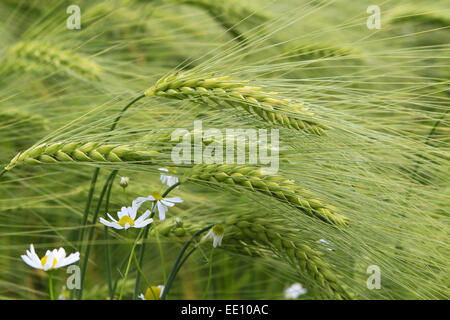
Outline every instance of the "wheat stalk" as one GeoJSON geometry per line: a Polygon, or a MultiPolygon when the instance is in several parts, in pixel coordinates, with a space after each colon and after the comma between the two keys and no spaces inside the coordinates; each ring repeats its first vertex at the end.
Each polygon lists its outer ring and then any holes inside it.
{"type": "Polygon", "coordinates": [[[90,142],[85,143],[75,142],[59,142],[55,143],[47,143],[34,146],[23,152],[17,154],[4,169],[9,170],[15,167],[24,164],[30,164],[32,165],[45,163],[76,162],[100,162],[113,163],[129,161],[147,161],[155,158],[158,152],[149,150],[137,150],[131,146],[112,144],[102,144],[90,142]]]}
{"type": "MultiPolygon", "coordinates": [[[[338,277],[334,275],[331,265],[322,259],[322,253],[301,242],[287,239],[286,234],[286,228],[283,227],[286,221],[282,219],[265,218],[246,215],[234,214],[225,218],[224,224],[225,228],[224,249],[252,256],[256,255],[260,256],[265,254],[262,250],[269,250],[279,256],[285,257],[291,265],[300,269],[308,274],[330,295],[338,299],[351,299],[351,294],[338,283],[338,277]]],[[[168,238],[183,239],[198,230],[201,227],[192,223],[180,222],[182,220],[176,219],[169,219],[151,229],[151,234],[157,233],[162,236],[168,238]]]]}
{"type": "Polygon", "coordinates": [[[40,71],[42,67],[46,67],[56,71],[64,70],[70,74],[75,74],[94,80],[98,80],[102,72],[102,68],[97,64],[85,57],[69,50],[65,50],[40,41],[29,41],[25,42],[20,42],[9,49],[7,58],[5,62],[7,65],[15,70],[36,71],[40,71]]]}
{"type": "Polygon", "coordinates": [[[199,182],[227,184],[225,185],[242,187],[253,192],[262,193],[287,203],[299,209],[304,213],[312,217],[318,218],[328,223],[336,225],[347,226],[347,218],[335,212],[331,206],[323,204],[320,200],[316,199],[310,192],[301,187],[295,185],[293,180],[287,179],[278,175],[263,175],[260,168],[248,166],[220,165],[211,164],[213,165],[195,165],[186,175],[187,179],[199,182]]]}
{"type": "Polygon", "coordinates": [[[289,99],[277,99],[275,93],[264,92],[260,87],[251,86],[247,86],[248,81],[237,81],[228,76],[222,77],[200,77],[190,78],[178,73],[172,75],[157,81],[155,85],[145,91],[145,96],[158,96],[180,100],[187,99],[199,99],[208,105],[223,107],[239,107],[267,122],[284,127],[318,135],[324,135],[327,127],[318,123],[311,119],[306,119],[307,116],[311,118],[312,113],[300,105],[291,103],[289,99]]]}

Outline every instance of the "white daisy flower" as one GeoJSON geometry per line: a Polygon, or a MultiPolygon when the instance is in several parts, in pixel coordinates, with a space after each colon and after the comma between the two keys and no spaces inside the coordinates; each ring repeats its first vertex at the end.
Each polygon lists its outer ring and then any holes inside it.
{"type": "Polygon", "coordinates": [[[168,198],[164,198],[157,192],[153,192],[150,196],[146,197],[139,197],[132,202],[132,206],[135,207],[139,208],[144,202],[149,201],[156,201],[156,206],[158,210],[160,220],[164,220],[165,219],[165,215],[168,210],[168,207],[172,207],[175,206],[175,203],[181,203],[184,201],[179,197],[168,198]]]}
{"type": "MultiPolygon", "coordinates": [[[[163,173],[160,174],[160,179],[163,184],[165,184],[170,187],[175,184],[179,182],[179,180],[177,177],[169,175],[167,175],[163,173]]],[[[176,169],[160,168],[158,170],[163,172],[167,172],[176,173],[176,169]]]]}
{"type": "Polygon", "coordinates": [[[224,229],[223,225],[219,224],[213,226],[203,239],[212,238],[213,240],[213,244],[214,248],[221,245],[223,237],[224,237],[224,229]]]}
{"type": "Polygon", "coordinates": [[[304,294],[308,292],[307,291],[305,288],[304,289],[300,283],[295,283],[289,287],[284,291],[285,297],[287,299],[297,299],[299,296],[304,294]]]}
{"type": "Polygon", "coordinates": [[[129,177],[123,176],[125,177],[121,177],[119,184],[121,187],[125,189],[128,186],[129,182],[129,177]]]}
{"type": "Polygon", "coordinates": [[[34,268],[43,270],[45,271],[57,269],[71,264],[79,260],[80,256],[79,252],[73,253],[66,257],[66,253],[63,248],[55,249],[51,251],[47,250],[45,255],[41,260],[35,252],[33,244],[30,244],[30,251],[26,250],[26,255],[22,255],[21,257],[25,263],[34,268]]]}
{"type": "Polygon", "coordinates": [[[107,215],[112,221],[108,221],[100,217],[100,223],[104,224],[105,226],[112,227],[116,229],[123,229],[127,230],[131,227],[136,228],[142,228],[153,222],[153,218],[146,219],[152,212],[148,210],[136,220],[136,216],[138,208],[133,205],[132,207],[122,207],[121,210],[117,213],[119,220],[115,220],[108,212],[107,215]]]}
{"type": "Polygon", "coordinates": [[[147,288],[145,295],[141,293],[138,297],[139,298],[142,300],[159,300],[161,297],[163,293],[165,287],[161,285],[157,286],[152,286],[151,288],[147,288]]]}

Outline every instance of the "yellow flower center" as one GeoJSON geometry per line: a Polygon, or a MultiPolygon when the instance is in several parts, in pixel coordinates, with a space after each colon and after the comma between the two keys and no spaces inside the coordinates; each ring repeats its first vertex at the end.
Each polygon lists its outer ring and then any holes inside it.
{"type": "Polygon", "coordinates": [[[176,169],[168,168],[168,171],[175,174],[177,173],[177,170],[176,169]]]}
{"type": "Polygon", "coordinates": [[[163,198],[158,192],[154,192],[150,195],[152,195],[156,201],[160,201],[164,199],[163,198]]]}
{"type": "Polygon", "coordinates": [[[214,234],[218,236],[220,236],[224,234],[224,229],[223,225],[219,224],[215,225],[212,229],[214,234]]]}
{"type": "Polygon", "coordinates": [[[123,216],[118,222],[119,225],[123,227],[128,223],[130,226],[130,227],[134,225],[134,221],[131,217],[127,216],[123,216]]]}
{"type": "MultiPolygon", "coordinates": [[[[42,267],[44,267],[47,261],[48,257],[47,255],[45,256],[41,259],[41,263],[42,267]]],[[[55,266],[57,262],[57,260],[55,257],[53,260],[53,263],[50,269],[53,269],[55,266]]]]}
{"type": "Polygon", "coordinates": [[[152,287],[147,289],[145,295],[145,300],[158,300],[160,299],[161,291],[157,286],[152,286],[152,287]]]}

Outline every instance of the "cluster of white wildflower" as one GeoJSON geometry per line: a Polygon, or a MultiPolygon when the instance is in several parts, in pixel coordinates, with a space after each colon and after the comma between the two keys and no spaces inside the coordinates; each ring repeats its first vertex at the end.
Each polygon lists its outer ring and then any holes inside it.
{"type": "MultiPolygon", "coordinates": [[[[164,220],[168,211],[169,207],[173,207],[178,203],[184,202],[180,197],[163,197],[159,192],[154,192],[146,197],[139,197],[132,201],[132,205],[123,207],[117,213],[117,220],[107,212],[108,220],[100,217],[100,223],[108,227],[120,230],[126,230],[130,228],[142,228],[147,226],[154,221],[150,216],[158,210],[159,220],[164,220]],[[151,209],[146,211],[138,217],[138,209],[146,202],[152,202],[151,209]]],[[[47,250],[46,254],[40,259],[36,252],[32,243],[30,249],[26,251],[26,255],[21,256],[25,263],[34,268],[48,271],[64,267],[76,262],[80,259],[80,252],[73,253],[68,256],[63,248],[55,249],[51,251],[47,250]]],[[[224,234],[224,227],[220,224],[215,224],[204,237],[204,240],[209,238],[213,239],[213,246],[216,247],[221,245],[224,234]]],[[[145,294],[141,293],[138,297],[143,300],[159,300],[163,293],[165,287],[161,285],[148,288],[145,294]]],[[[171,187],[179,182],[178,178],[165,173],[176,173],[174,169],[160,168],[159,170],[163,172],[160,177],[162,183],[171,187]]],[[[128,187],[130,178],[126,177],[122,177],[119,184],[124,189],[128,187]]],[[[64,287],[63,291],[58,299],[66,299],[68,296],[64,287]]],[[[177,218],[176,223],[182,224],[181,220],[177,218]]]]}

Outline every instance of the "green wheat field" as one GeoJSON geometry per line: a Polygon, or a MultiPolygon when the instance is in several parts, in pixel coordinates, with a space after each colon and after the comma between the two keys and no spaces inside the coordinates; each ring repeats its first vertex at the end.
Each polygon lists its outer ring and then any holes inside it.
{"type": "Polygon", "coordinates": [[[450,0],[152,0],[72,1],[0,0],[0,299],[135,299],[449,299],[450,295],[450,43],[450,0]],[[240,146],[230,143],[225,130],[267,133],[266,149],[260,139],[256,148],[248,138],[240,146]],[[174,162],[174,151],[180,149],[181,136],[191,148],[182,150],[192,161],[174,162]],[[213,161],[193,161],[208,151],[213,161]],[[183,132],[178,141],[172,136],[176,130],[183,132]],[[265,150],[272,163],[260,157],[265,150]],[[225,162],[225,149],[233,155],[225,162]],[[266,170],[277,161],[276,170],[266,170]]]}

